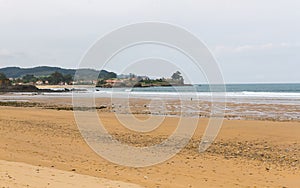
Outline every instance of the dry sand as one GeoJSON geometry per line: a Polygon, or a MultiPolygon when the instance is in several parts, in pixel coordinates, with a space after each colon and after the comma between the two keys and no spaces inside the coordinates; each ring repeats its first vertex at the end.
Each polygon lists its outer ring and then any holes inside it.
{"type": "Polygon", "coordinates": [[[73,172],[69,172],[55,169],[56,168],[50,168],[38,166],[29,165],[24,163],[16,162],[11,162],[0,160],[0,177],[1,187],[23,188],[24,187],[38,188],[42,187],[53,188],[72,188],[76,187],[83,188],[96,188],[103,187],[108,188],[113,187],[136,188],[141,188],[141,186],[136,185],[128,183],[117,181],[113,181],[106,179],[102,178],[98,178],[86,175],[81,175],[73,172]]]}
{"type": "MultiPolygon", "coordinates": [[[[52,168],[64,171],[55,171],[56,174],[64,173],[60,178],[69,183],[73,178],[64,178],[70,172],[89,176],[78,175],[78,179],[94,177],[137,184],[146,187],[267,187],[300,187],[300,180],[299,160],[300,156],[300,122],[249,121],[243,120],[226,120],[215,142],[205,153],[199,154],[197,148],[202,134],[207,124],[208,119],[200,119],[197,130],[190,144],[182,151],[174,157],[158,165],[142,168],[135,168],[125,167],[110,163],[93,152],[83,140],[77,128],[72,111],[42,109],[38,108],[10,107],[0,107],[0,160],[26,163],[34,166],[21,165],[32,170],[37,166],[45,168],[45,172],[50,173],[52,168]]],[[[157,142],[167,137],[177,125],[178,118],[172,117],[166,118],[161,127],[150,133],[140,134],[129,131],[120,125],[113,113],[100,112],[100,115],[107,128],[117,139],[132,145],[146,145],[157,142]]],[[[23,172],[16,166],[5,167],[11,163],[4,162],[4,167],[0,165],[0,173],[12,168],[16,175],[23,172]]],[[[1,175],[0,187],[6,187],[7,177],[1,175]]],[[[23,179],[28,184],[34,181],[34,177],[23,179]]],[[[141,119],[149,118],[147,115],[136,115],[141,119]]],[[[110,181],[96,179],[94,181],[110,181]]],[[[48,182],[53,177],[48,177],[48,182]]]]}

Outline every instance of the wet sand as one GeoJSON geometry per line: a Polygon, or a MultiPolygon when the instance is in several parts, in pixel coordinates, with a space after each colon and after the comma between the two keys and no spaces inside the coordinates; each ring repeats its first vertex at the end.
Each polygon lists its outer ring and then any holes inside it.
{"type": "MultiPolygon", "coordinates": [[[[208,122],[208,118],[201,118],[194,136],[188,145],[176,156],[160,164],[151,167],[137,168],[120,166],[109,162],[96,154],[85,142],[81,136],[76,125],[72,111],[39,108],[35,107],[12,107],[2,106],[0,110],[0,160],[20,162],[36,166],[50,168],[83,175],[136,184],[146,187],[252,187],[299,187],[300,183],[300,136],[300,122],[287,122],[244,120],[226,120],[214,144],[204,153],[198,153],[198,144],[208,122]]],[[[128,144],[138,146],[144,146],[159,142],[168,137],[176,127],[179,119],[175,117],[167,117],[159,128],[151,132],[142,134],[130,131],[122,126],[113,113],[99,111],[102,120],[105,124],[108,131],[119,140],[128,144]]],[[[150,117],[145,114],[136,114],[137,118],[146,119],[150,117]]],[[[5,175],[0,177],[0,185],[8,181],[5,175]]],[[[1,167],[1,172],[5,171],[7,167],[1,167]]],[[[34,180],[28,177],[27,182],[31,182],[34,180]]],[[[66,177],[66,182],[73,181],[66,177]]],[[[23,173],[17,170],[18,173],[23,173]]]]}
{"type": "MultiPolygon", "coordinates": [[[[103,112],[115,112],[121,114],[149,114],[174,116],[199,117],[210,118],[212,102],[203,99],[195,100],[164,99],[150,98],[152,99],[130,98],[118,98],[114,96],[113,98],[105,97],[95,97],[95,104],[97,109],[103,112]]],[[[266,100],[262,100],[258,103],[249,101],[241,101],[237,99],[236,102],[227,102],[224,112],[224,118],[231,120],[257,120],[280,121],[300,121],[300,109],[299,100],[295,99],[283,100],[285,102],[275,102],[270,99],[266,100]]],[[[18,106],[37,107],[51,109],[72,110],[73,106],[72,101],[72,93],[57,93],[52,94],[46,93],[32,93],[14,94],[8,93],[6,94],[0,95],[0,106],[18,106]]],[[[225,107],[219,102],[215,102],[215,105],[220,105],[220,107],[225,107]]]]}

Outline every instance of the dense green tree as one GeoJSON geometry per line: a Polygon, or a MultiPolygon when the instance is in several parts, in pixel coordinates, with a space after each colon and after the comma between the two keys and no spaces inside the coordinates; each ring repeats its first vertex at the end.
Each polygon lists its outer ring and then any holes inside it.
{"type": "Polygon", "coordinates": [[[2,73],[0,73],[0,80],[4,80],[7,79],[6,75],[2,73]]]}
{"type": "Polygon", "coordinates": [[[184,81],[183,77],[182,77],[180,72],[179,71],[175,71],[177,72],[173,73],[172,77],[171,75],[172,80],[178,81],[181,85],[182,83],[183,85],[184,81]]]}
{"type": "Polygon", "coordinates": [[[180,80],[182,77],[180,72],[178,71],[174,73],[173,74],[171,77],[173,80],[180,80]]]}
{"type": "Polygon", "coordinates": [[[35,82],[37,81],[37,78],[33,75],[28,75],[30,74],[23,76],[22,79],[24,83],[35,82]]]}
{"type": "Polygon", "coordinates": [[[106,79],[117,78],[117,74],[113,72],[108,72],[104,70],[101,70],[98,77],[100,79],[106,79]]]}
{"type": "Polygon", "coordinates": [[[59,83],[64,81],[64,76],[60,73],[56,71],[57,72],[52,73],[48,79],[49,83],[55,85],[59,84],[59,83]]]}
{"type": "Polygon", "coordinates": [[[65,75],[64,76],[64,82],[68,83],[68,84],[73,81],[73,76],[69,74],[65,75]]]}
{"type": "Polygon", "coordinates": [[[69,84],[69,83],[73,81],[73,76],[69,74],[65,75],[62,74],[56,71],[57,72],[52,73],[49,77],[41,77],[40,79],[43,81],[47,81],[50,83],[48,84],[56,85],[61,83],[61,82],[69,84]]]}

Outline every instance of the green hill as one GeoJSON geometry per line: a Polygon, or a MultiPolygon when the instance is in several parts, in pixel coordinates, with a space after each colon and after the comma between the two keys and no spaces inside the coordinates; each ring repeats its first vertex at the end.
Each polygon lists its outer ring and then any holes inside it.
{"type": "Polygon", "coordinates": [[[113,77],[117,75],[113,72],[109,72],[105,70],[98,71],[93,69],[77,69],[79,70],[73,69],[66,69],[58,67],[40,66],[38,67],[28,68],[12,67],[0,68],[0,73],[4,73],[8,78],[21,78],[26,75],[34,75],[35,77],[48,76],[52,74],[54,72],[58,72],[64,75],[70,74],[70,75],[74,76],[74,75],[77,70],[81,77],[83,77],[86,79],[96,79],[100,72],[100,77],[113,77]]]}

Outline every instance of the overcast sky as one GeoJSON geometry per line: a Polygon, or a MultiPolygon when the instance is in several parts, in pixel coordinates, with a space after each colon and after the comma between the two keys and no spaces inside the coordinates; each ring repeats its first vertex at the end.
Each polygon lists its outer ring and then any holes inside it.
{"type": "MultiPolygon", "coordinates": [[[[0,0],[0,67],[14,66],[29,67],[45,65],[69,68],[76,68],[81,58],[89,47],[99,38],[112,30],[128,24],[147,21],[154,21],[165,22],[181,26],[191,32],[204,42],[213,53],[216,58],[227,83],[272,82],[300,82],[300,0],[220,0],[194,1],[154,0],[150,1],[142,0],[109,0],[105,1],[89,0],[0,0]]],[[[170,70],[162,71],[147,69],[151,75],[158,71],[163,76],[168,76],[170,70]]],[[[139,65],[132,70],[147,74],[139,65]]],[[[111,65],[110,69],[115,68],[111,65]]],[[[189,72],[185,74],[194,74],[189,72]]]]}

